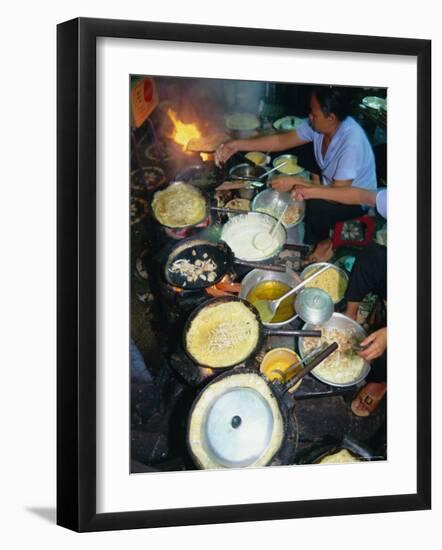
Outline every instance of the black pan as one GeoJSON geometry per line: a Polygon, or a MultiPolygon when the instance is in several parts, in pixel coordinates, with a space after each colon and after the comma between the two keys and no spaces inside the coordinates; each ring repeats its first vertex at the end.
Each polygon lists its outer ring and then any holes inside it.
{"type": "Polygon", "coordinates": [[[265,269],[273,271],[286,272],[285,267],[281,266],[263,265],[258,263],[236,260],[232,250],[224,241],[216,243],[193,237],[181,241],[173,247],[164,265],[163,273],[166,281],[173,286],[184,289],[193,290],[207,288],[218,283],[227,274],[232,272],[234,264],[260,269],[265,269]],[[171,271],[172,266],[176,261],[183,260],[188,260],[194,263],[198,260],[204,261],[210,259],[215,263],[217,267],[215,279],[211,281],[200,278],[193,282],[189,281],[182,275],[178,272],[171,271]]]}
{"type": "Polygon", "coordinates": [[[272,330],[264,328],[260,320],[259,314],[255,307],[247,301],[235,296],[223,296],[217,298],[211,299],[203,303],[192,311],[186,322],[183,333],[183,347],[187,355],[194,363],[206,368],[215,368],[219,370],[231,368],[246,361],[260,350],[264,342],[264,338],[271,335],[305,337],[321,337],[321,330],[311,330],[307,331],[299,330],[272,330]],[[256,345],[251,351],[248,356],[244,358],[241,362],[221,367],[213,367],[209,365],[201,365],[192,355],[188,349],[187,344],[187,335],[193,321],[200,312],[206,308],[211,308],[221,303],[232,301],[242,302],[249,310],[253,312],[259,327],[259,337],[256,345]]]}

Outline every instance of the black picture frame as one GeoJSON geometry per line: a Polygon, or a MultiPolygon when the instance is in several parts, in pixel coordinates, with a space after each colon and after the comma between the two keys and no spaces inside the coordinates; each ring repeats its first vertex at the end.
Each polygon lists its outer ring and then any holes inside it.
{"type": "Polygon", "coordinates": [[[280,519],[419,510],[429,509],[431,505],[431,344],[430,340],[431,328],[431,179],[431,41],[427,40],[241,28],[148,22],[79,18],[58,25],[57,100],[58,257],[57,272],[58,283],[57,302],[58,327],[57,346],[58,377],[57,382],[57,524],[78,532],[280,519]],[[97,37],[108,37],[270,47],[412,56],[417,59],[417,228],[417,431],[417,494],[268,503],[96,514],[96,254],[96,45],[97,37]]]}

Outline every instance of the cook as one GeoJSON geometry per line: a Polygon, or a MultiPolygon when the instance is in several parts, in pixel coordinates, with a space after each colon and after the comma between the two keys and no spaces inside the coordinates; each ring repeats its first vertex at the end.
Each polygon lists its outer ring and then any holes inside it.
{"type": "MultiPolygon", "coordinates": [[[[345,314],[355,320],[360,303],[369,292],[373,292],[386,302],[387,298],[387,251],[386,247],[373,242],[360,253],[353,267],[346,293],[347,305],[345,314]]],[[[366,385],[361,389],[352,403],[352,412],[358,416],[368,416],[378,407],[386,392],[387,387],[386,380],[387,330],[386,326],[382,326],[373,332],[360,343],[367,348],[359,353],[361,357],[371,362],[372,368],[366,379],[366,385]]],[[[295,193],[298,200],[303,199],[309,201],[319,197],[329,200],[333,200],[349,204],[355,204],[362,203],[374,206],[382,217],[387,218],[387,191],[384,189],[374,192],[356,188],[346,190],[337,188],[314,189],[310,188],[299,188],[295,193]]]]}
{"type": "MultiPolygon", "coordinates": [[[[322,172],[322,182],[310,183],[298,176],[283,176],[273,179],[271,186],[282,193],[294,189],[296,185],[306,185],[318,187],[348,188],[353,187],[374,191],[376,187],[376,176],[374,154],[364,130],[349,114],[351,105],[345,88],[324,86],[313,90],[311,95],[309,120],[296,130],[252,139],[230,141],[220,146],[216,152],[215,159],[218,164],[226,161],[238,151],[249,150],[282,151],[312,142],[316,161],[322,172]]],[[[361,216],[366,208],[365,203],[349,204],[316,198],[307,203],[305,242],[313,247],[306,263],[328,261],[333,255],[331,241],[329,237],[331,229],[337,221],[342,221],[361,216]]]]}

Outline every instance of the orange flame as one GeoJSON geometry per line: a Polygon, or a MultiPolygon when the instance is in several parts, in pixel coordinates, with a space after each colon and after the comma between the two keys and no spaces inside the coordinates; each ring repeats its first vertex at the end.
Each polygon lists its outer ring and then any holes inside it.
{"type": "Polygon", "coordinates": [[[200,153],[200,156],[203,161],[206,161],[210,159],[210,155],[206,153],[200,153]]]}
{"type": "Polygon", "coordinates": [[[187,146],[188,142],[192,139],[198,139],[202,136],[195,124],[188,124],[184,123],[178,119],[176,113],[172,109],[168,109],[167,113],[171,120],[174,126],[174,129],[170,137],[178,144],[182,145],[183,151],[186,151],[187,146]]]}

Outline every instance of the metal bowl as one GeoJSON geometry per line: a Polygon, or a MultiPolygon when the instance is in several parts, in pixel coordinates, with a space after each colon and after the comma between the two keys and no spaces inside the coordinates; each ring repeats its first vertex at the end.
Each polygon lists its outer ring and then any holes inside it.
{"type": "MultiPolygon", "coordinates": [[[[290,272],[275,272],[264,270],[254,269],[245,276],[241,283],[239,297],[247,301],[247,297],[251,290],[264,281],[278,281],[287,285],[292,288],[293,288],[302,281],[299,275],[292,271],[290,272]]],[[[277,323],[263,323],[263,325],[269,328],[277,328],[291,323],[296,317],[295,311],[293,316],[285,321],[277,323]]]]}
{"type": "MultiPolygon", "coordinates": [[[[340,273],[341,276],[345,279],[346,283],[346,288],[348,287],[348,283],[349,279],[347,272],[334,264],[331,264],[327,262],[320,262],[314,263],[309,265],[302,271],[300,275],[303,280],[310,274],[310,271],[324,267],[327,265],[331,265],[333,269],[340,273]]],[[[335,305],[340,303],[343,299],[345,295],[345,290],[344,293],[339,299],[334,301],[335,305]]]]}
{"type": "Polygon", "coordinates": [[[277,218],[279,217],[285,207],[285,206],[298,205],[301,213],[300,218],[295,223],[284,225],[287,229],[294,228],[303,222],[305,215],[305,201],[297,201],[293,199],[290,193],[284,192],[284,193],[276,191],[272,189],[266,189],[255,196],[255,197],[252,203],[252,211],[263,211],[272,215],[277,218]]]}
{"type": "MultiPolygon", "coordinates": [[[[274,159],[272,164],[276,168],[278,164],[282,161],[288,161],[293,160],[296,165],[298,169],[296,169],[292,171],[287,171],[284,169],[284,171],[277,169],[277,172],[284,175],[295,175],[299,174],[305,170],[301,167],[297,165],[298,157],[294,155],[289,154],[285,154],[279,156],[274,159]]],[[[287,166],[285,164],[284,168],[287,166]]]]}
{"type": "MultiPolygon", "coordinates": [[[[357,335],[360,340],[364,339],[367,335],[365,331],[357,322],[342,314],[335,312],[329,320],[321,325],[321,329],[341,329],[346,330],[351,329],[357,335]]],[[[311,372],[317,379],[326,384],[337,387],[349,387],[361,383],[367,376],[370,370],[370,362],[364,361],[363,367],[359,376],[351,382],[345,383],[340,383],[332,382],[320,376],[314,372],[314,368],[311,372]]],[[[304,349],[304,339],[299,337],[298,342],[299,353],[303,359],[306,355],[304,349]]],[[[305,323],[302,330],[312,330],[316,328],[315,324],[305,323]]]]}
{"type": "Polygon", "coordinates": [[[255,254],[248,254],[238,253],[235,246],[231,241],[240,235],[244,243],[248,236],[248,230],[252,226],[259,224],[263,230],[271,231],[277,221],[273,216],[264,213],[256,212],[251,212],[248,214],[240,214],[235,216],[226,223],[222,228],[220,238],[228,244],[233,251],[236,257],[240,260],[257,262],[262,263],[266,262],[278,255],[285,245],[287,238],[287,231],[281,223],[276,231],[275,238],[279,240],[279,245],[265,256],[260,256],[257,250],[255,254]]]}
{"type": "Polygon", "coordinates": [[[240,180],[250,181],[254,181],[259,180],[260,177],[266,173],[266,169],[261,166],[257,165],[253,165],[245,163],[242,163],[231,168],[228,174],[230,178],[240,180]]]}
{"type": "Polygon", "coordinates": [[[215,188],[218,184],[216,170],[214,163],[207,162],[207,163],[189,166],[181,170],[176,174],[175,179],[177,181],[182,181],[192,185],[197,188],[210,190],[215,188]]]}

